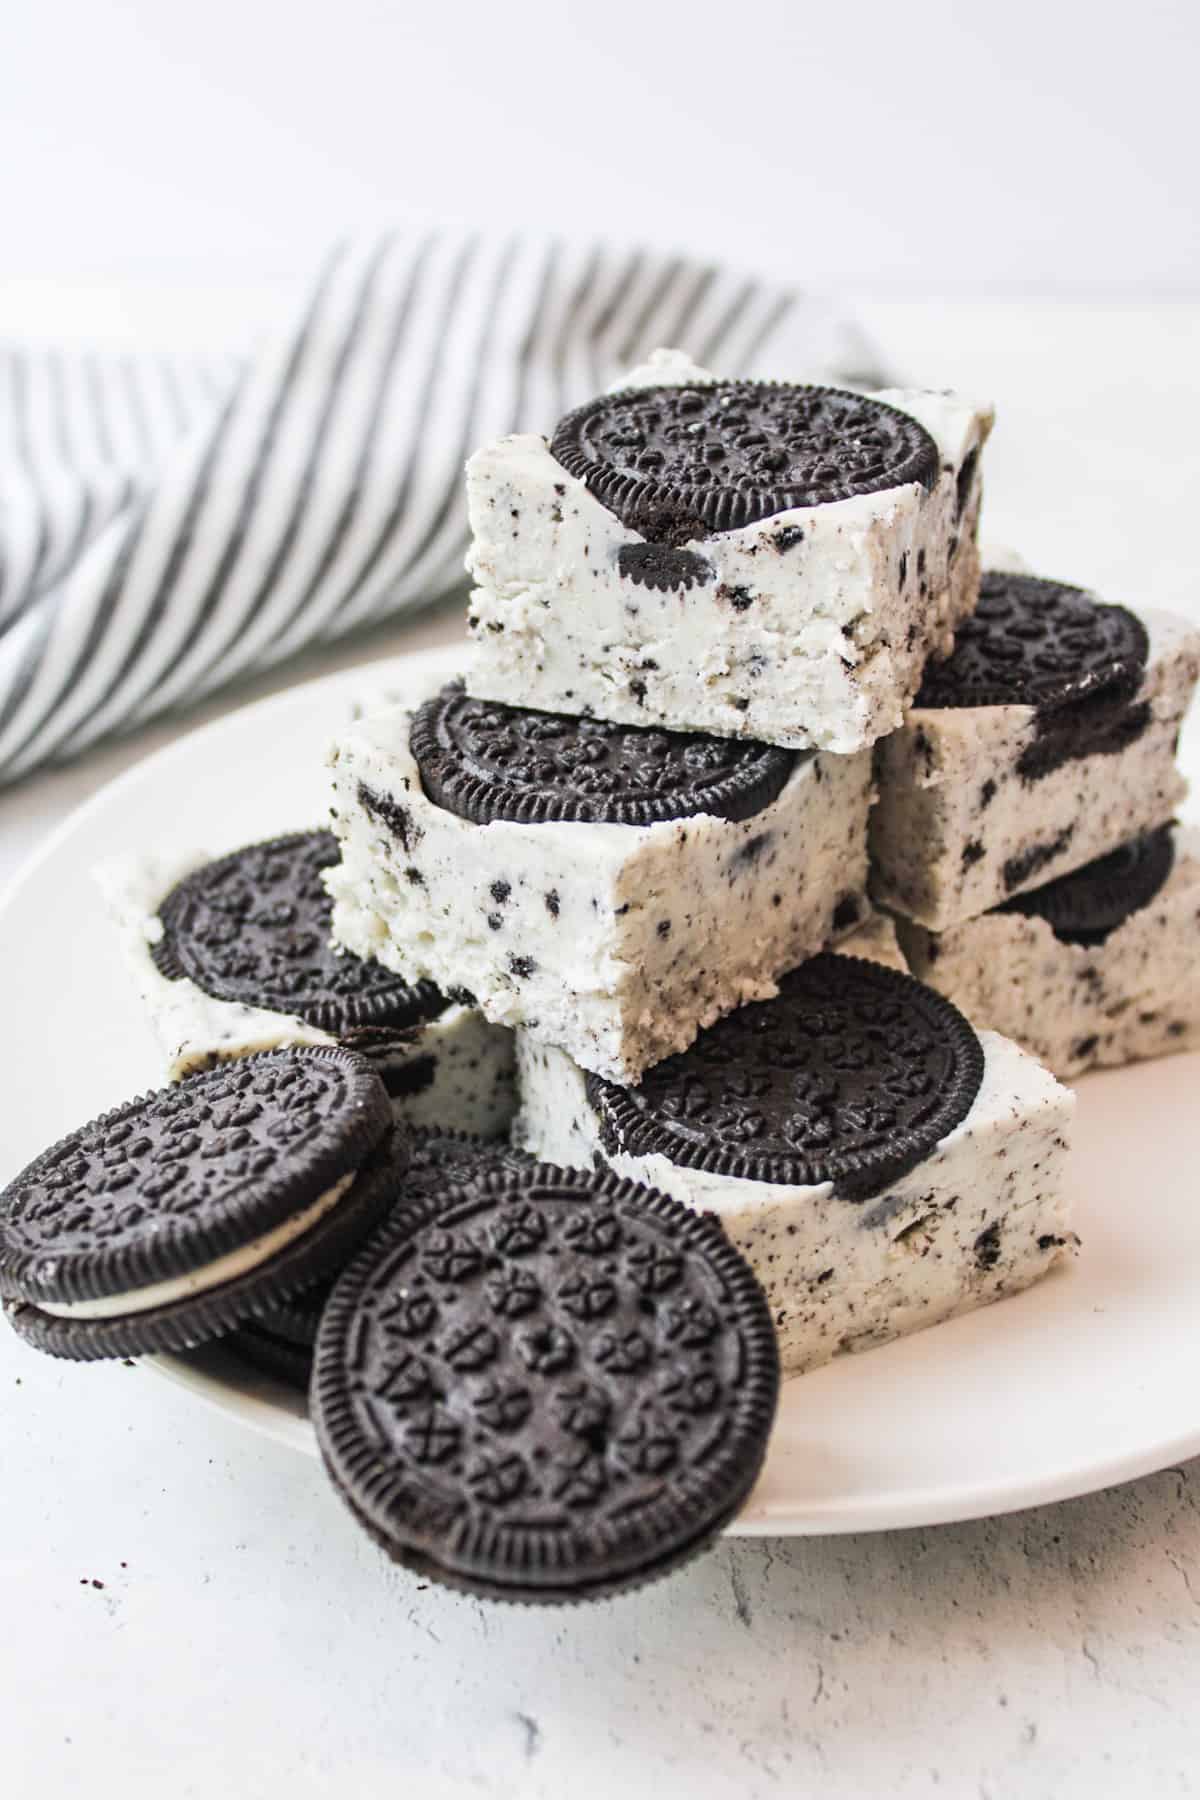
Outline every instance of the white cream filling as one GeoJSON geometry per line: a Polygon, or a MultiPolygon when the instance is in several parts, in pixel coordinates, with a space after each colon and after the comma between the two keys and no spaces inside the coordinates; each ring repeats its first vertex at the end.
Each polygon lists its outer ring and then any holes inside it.
{"type": "Polygon", "coordinates": [[[333,1209],[356,1178],[357,1171],[350,1172],[298,1214],[250,1242],[182,1276],[169,1278],[120,1294],[71,1303],[39,1302],[39,1310],[51,1316],[74,1319],[108,1319],[142,1312],[188,1298],[218,1286],[262,1264],[280,1250],[297,1239],[333,1209]]]}

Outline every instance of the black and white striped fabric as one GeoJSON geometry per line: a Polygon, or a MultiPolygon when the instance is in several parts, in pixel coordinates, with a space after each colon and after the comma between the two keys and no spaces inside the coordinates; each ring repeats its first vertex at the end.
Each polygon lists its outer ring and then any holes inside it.
{"type": "Polygon", "coordinates": [[[434,598],[461,582],[466,535],[461,466],[475,445],[513,430],[550,430],[557,418],[661,343],[679,346],[716,372],[869,379],[862,340],[835,307],[683,257],[441,233],[343,245],[328,258],[287,329],[251,357],[209,361],[0,351],[0,781],[12,781],[295,652],[434,598]]]}

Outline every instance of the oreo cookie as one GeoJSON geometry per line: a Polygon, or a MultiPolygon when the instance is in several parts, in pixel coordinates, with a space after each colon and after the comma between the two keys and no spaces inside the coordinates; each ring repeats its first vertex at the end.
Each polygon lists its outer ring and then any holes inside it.
{"type": "Polygon", "coordinates": [[[320,876],[339,860],[338,842],[330,831],[297,833],[241,848],[190,873],[172,889],[158,910],[163,936],[150,949],[158,968],[169,980],[185,977],[214,998],[291,1015],[332,1034],[366,1026],[407,1030],[443,1013],[450,1001],[429,982],[408,983],[379,963],[334,951],[331,934],[332,902],[320,876]]]}
{"type": "Polygon", "coordinates": [[[819,506],[912,483],[932,488],[941,463],[934,439],[915,419],[880,401],[838,389],[777,383],[731,382],[635,389],[601,397],[568,414],[555,429],[550,447],[554,457],[624,523],[646,539],[676,545],[737,528],[791,509],[819,506]]]}
{"type": "Polygon", "coordinates": [[[357,1519],[396,1562],[449,1585],[499,1599],[564,1602],[596,1597],[645,1582],[696,1554],[740,1510],[760,1471],[778,1398],[779,1359],[771,1317],[759,1284],[714,1219],[612,1175],[536,1165],[402,1208],[339,1280],[321,1322],[312,1389],[313,1418],[326,1468],[357,1519]]]}
{"type": "Polygon", "coordinates": [[[501,819],[524,823],[559,821],[607,822],[638,826],[705,813],[735,822],[754,816],[778,797],[797,761],[795,752],[755,742],[624,726],[592,718],[538,712],[467,696],[461,683],[452,683],[420,707],[413,719],[410,746],[427,796],[440,807],[481,825],[501,819]]]}
{"type": "Polygon", "coordinates": [[[858,958],[824,953],[782,977],[776,999],[742,1006],[700,1034],[690,1048],[649,1069],[636,1089],[625,1089],[589,1072],[587,1090],[607,1153],[664,1157],[673,1163],[732,1177],[789,1186],[829,1184],[847,1201],[870,1198],[920,1164],[971,1109],[982,1079],[984,1057],[976,1032],[951,1003],[907,974],[858,958]]]}
{"type": "Polygon", "coordinates": [[[187,1348],[223,1335],[243,1320],[272,1310],[334,1270],[392,1207],[405,1156],[392,1137],[390,1107],[380,1079],[362,1059],[336,1046],[275,1050],[227,1064],[117,1108],[81,1128],[38,1157],[0,1195],[0,1289],[12,1324],[30,1343],[53,1354],[84,1360],[187,1348]]]}
{"type": "MultiPolygon", "coordinates": [[[[395,1207],[467,1184],[486,1174],[529,1167],[531,1159],[501,1140],[491,1140],[449,1130],[414,1128],[406,1139],[395,1138],[397,1157],[395,1207]]],[[[340,1269],[333,1270],[315,1286],[257,1318],[247,1321],[225,1341],[260,1367],[291,1384],[307,1388],[311,1371],[313,1352],[321,1317],[340,1269]]]]}
{"type": "Polygon", "coordinates": [[[1151,904],[1167,880],[1174,864],[1174,828],[1169,824],[1135,838],[1115,850],[1043,886],[1011,898],[994,910],[1044,918],[1060,941],[1086,946],[1098,946],[1131,915],[1151,904]]]}
{"type": "Polygon", "coordinates": [[[928,662],[915,705],[937,708],[1019,704],[1050,711],[1101,698],[1109,705],[1126,705],[1139,689],[1150,649],[1143,622],[1123,607],[1101,603],[1079,587],[1019,574],[985,572],[976,611],[958,627],[953,653],[945,660],[928,662]]]}
{"type": "Polygon", "coordinates": [[[322,1313],[335,1279],[331,1276],[288,1303],[257,1318],[246,1320],[223,1343],[260,1369],[291,1387],[307,1390],[311,1374],[313,1350],[322,1313]]]}

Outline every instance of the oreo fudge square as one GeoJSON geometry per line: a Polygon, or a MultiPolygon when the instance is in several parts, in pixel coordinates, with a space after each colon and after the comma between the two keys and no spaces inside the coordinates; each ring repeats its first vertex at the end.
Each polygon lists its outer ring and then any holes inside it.
{"type": "Polygon", "coordinates": [[[938,934],[901,919],[899,931],[914,974],[951,998],[976,1024],[1005,1032],[1066,1080],[1092,1067],[1117,1065],[1200,1046],[1200,828],[1164,826],[1142,835],[1096,861],[938,934]]]}
{"type": "Polygon", "coordinates": [[[929,665],[913,712],[876,750],[878,797],[871,819],[872,892],[887,907],[939,933],[1117,848],[1131,837],[1169,821],[1187,788],[1174,763],[1178,736],[1200,671],[1200,632],[1174,616],[1103,603],[1084,589],[1011,570],[986,573],[976,614],[962,628],[952,657],[929,665]]]}
{"type": "Polygon", "coordinates": [[[353,954],[440,984],[465,985],[489,1021],[524,1026],[589,1068],[625,1082],[692,1040],[699,1028],[746,999],[769,995],[779,973],[851,930],[866,916],[866,818],[871,789],[870,756],[834,757],[747,742],[642,729],[477,700],[453,683],[414,711],[401,709],[348,730],[334,748],[334,812],[343,858],[327,870],[336,940],[353,954]]]}
{"type": "Polygon", "coordinates": [[[517,434],[483,448],[468,462],[469,569],[476,583],[468,619],[476,650],[467,685],[481,697],[628,722],[852,754],[897,726],[916,692],[927,657],[949,651],[956,626],[975,605],[979,576],[976,536],[981,491],[979,461],[992,414],[949,395],[897,390],[870,395],[780,383],[720,382],[676,352],[659,352],[623,386],[563,418],[550,438],[517,434]]]}
{"type": "Polygon", "coordinates": [[[329,831],[310,831],[246,846],[216,860],[195,856],[114,861],[96,871],[123,941],[126,959],[167,1058],[167,1078],[175,1080],[221,1061],[284,1045],[339,1043],[365,1056],[380,1074],[397,1118],[421,1126],[452,1126],[485,1136],[504,1132],[516,1107],[512,1034],[488,1022],[470,1002],[374,962],[334,950],[331,935],[332,905],[321,876],[338,858],[336,839],[329,831]]]}
{"type": "Polygon", "coordinates": [[[948,1000],[895,969],[845,956],[820,955],[783,978],[776,998],[739,1009],[705,1031],[689,1049],[658,1064],[634,1090],[584,1072],[560,1051],[518,1033],[522,1107],[515,1140],[532,1154],[569,1165],[588,1166],[598,1157],[620,1175],[652,1185],[717,1218],[762,1281],[775,1320],[784,1370],[791,1374],[938,1322],[1024,1288],[1044,1274],[1075,1246],[1064,1180],[1074,1096],[1018,1046],[994,1032],[977,1032],[948,1000]]]}

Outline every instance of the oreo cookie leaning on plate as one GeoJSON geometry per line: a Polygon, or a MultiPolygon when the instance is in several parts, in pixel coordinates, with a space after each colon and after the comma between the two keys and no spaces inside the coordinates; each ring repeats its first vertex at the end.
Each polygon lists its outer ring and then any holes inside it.
{"type": "Polygon", "coordinates": [[[362,1059],[336,1046],[276,1050],[237,1061],[126,1104],[81,1128],[38,1157],[0,1195],[0,1291],[15,1329],[36,1347],[67,1358],[88,1359],[183,1349],[223,1335],[243,1320],[277,1307],[344,1262],[348,1253],[391,1210],[404,1157],[392,1139],[390,1107],[380,1079],[362,1059]]]}
{"type": "Polygon", "coordinates": [[[958,627],[954,650],[948,658],[927,664],[915,705],[933,708],[1019,704],[1051,711],[1102,695],[1111,703],[1128,702],[1140,686],[1150,647],[1143,622],[1125,608],[1100,602],[1078,587],[1021,574],[985,572],[976,611],[958,627]]]}
{"type": "Polygon", "coordinates": [[[395,1561],[448,1584],[497,1599],[573,1602],[641,1584],[697,1553],[739,1511],[760,1471],[778,1397],[778,1353],[770,1314],[759,1284],[714,1219],[613,1175],[534,1166],[400,1209],[337,1283],[321,1323],[312,1390],[314,1421],[327,1470],[358,1520],[395,1561]]]}
{"type": "Polygon", "coordinates": [[[796,762],[795,752],[755,742],[631,727],[590,718],[543,713],[467,696],[461,683],[452,683],[420,707],[413,719],[410,746],[427,796],[443,809],[482,825],[500,819],[534,824],[556,820],[606,822],[639,826],[704,813],[736,822],[752,817],[778,797],[796,762]]]}
{"type": "MultiPolygon", "coordinates": [[[[470,1183],[486,1174],[529,1167],[531,1159],[501,1140],[492,1140],[448,1130],[412,1128],[409,1137],[394,1139],[398,1178],[394,1203],[397,1207],[470,1183]]],[[[244,1324],[224,1341],[247,1359],[293,1385],[307,1388],[319,1323],[340,1269],[331,1270],[316,1286],[244,1324]]]]}
{"type": "Polygon", "coordinates": [[[994,910],[998,912],[1015,912],[1044,919],[1061,941],[1087,946],[1099,945],[1130,916],[1150,904],[1168,879],[1174,863],[1173,827],[1169,824],[1135,838],[1115,850],[1043,886],[1013,897],[994,910]]]}
{"type": "Polygon", "coordinates": [[[649,1069],[636,1089],[625,1089],[589,1072],[585,1080],[606,1151],[637,1156],[661,1155],[674,1163],[732,1177],[796,1187],[832,1183],[837,1195],[854,1201],[870,1197],[918,1166],[970,1111],[982,1079],[984,1055],[975,1031],[951,1003],[907,974],[858,958],[824,953],[782,977],[776,998],[743,1006],[701,1033],[692,1046],[649,1069]]]}
{"type": "Polygon", "coordinates": [[[550,446],[553,456],[625,524],[647,539],[679,545],[797,508],[813,507],[916,482],[929,489],[937,479],[940,459],[934,439],[914,418],[880,401],[838,389],[787,384],[743,381],[636,389],[600,397],[567,415],[556,428],[550,446]]]}
{"type": "Polygon", "coordinates": [[[333,833],[313,830],[246,846],[191,872],[172,889],[157,911],[163,935],[150,949],[158,969],[169,979],[187,978],[213,998],[288,1014],[332,1034],[364,1027],[404,1029],[427,1022],[444,1011],[450,1002],[429,982],[408,983],[378,962],[334,951],[331,938],[332,903],[320,875],[340,858],[333,833]]]}

